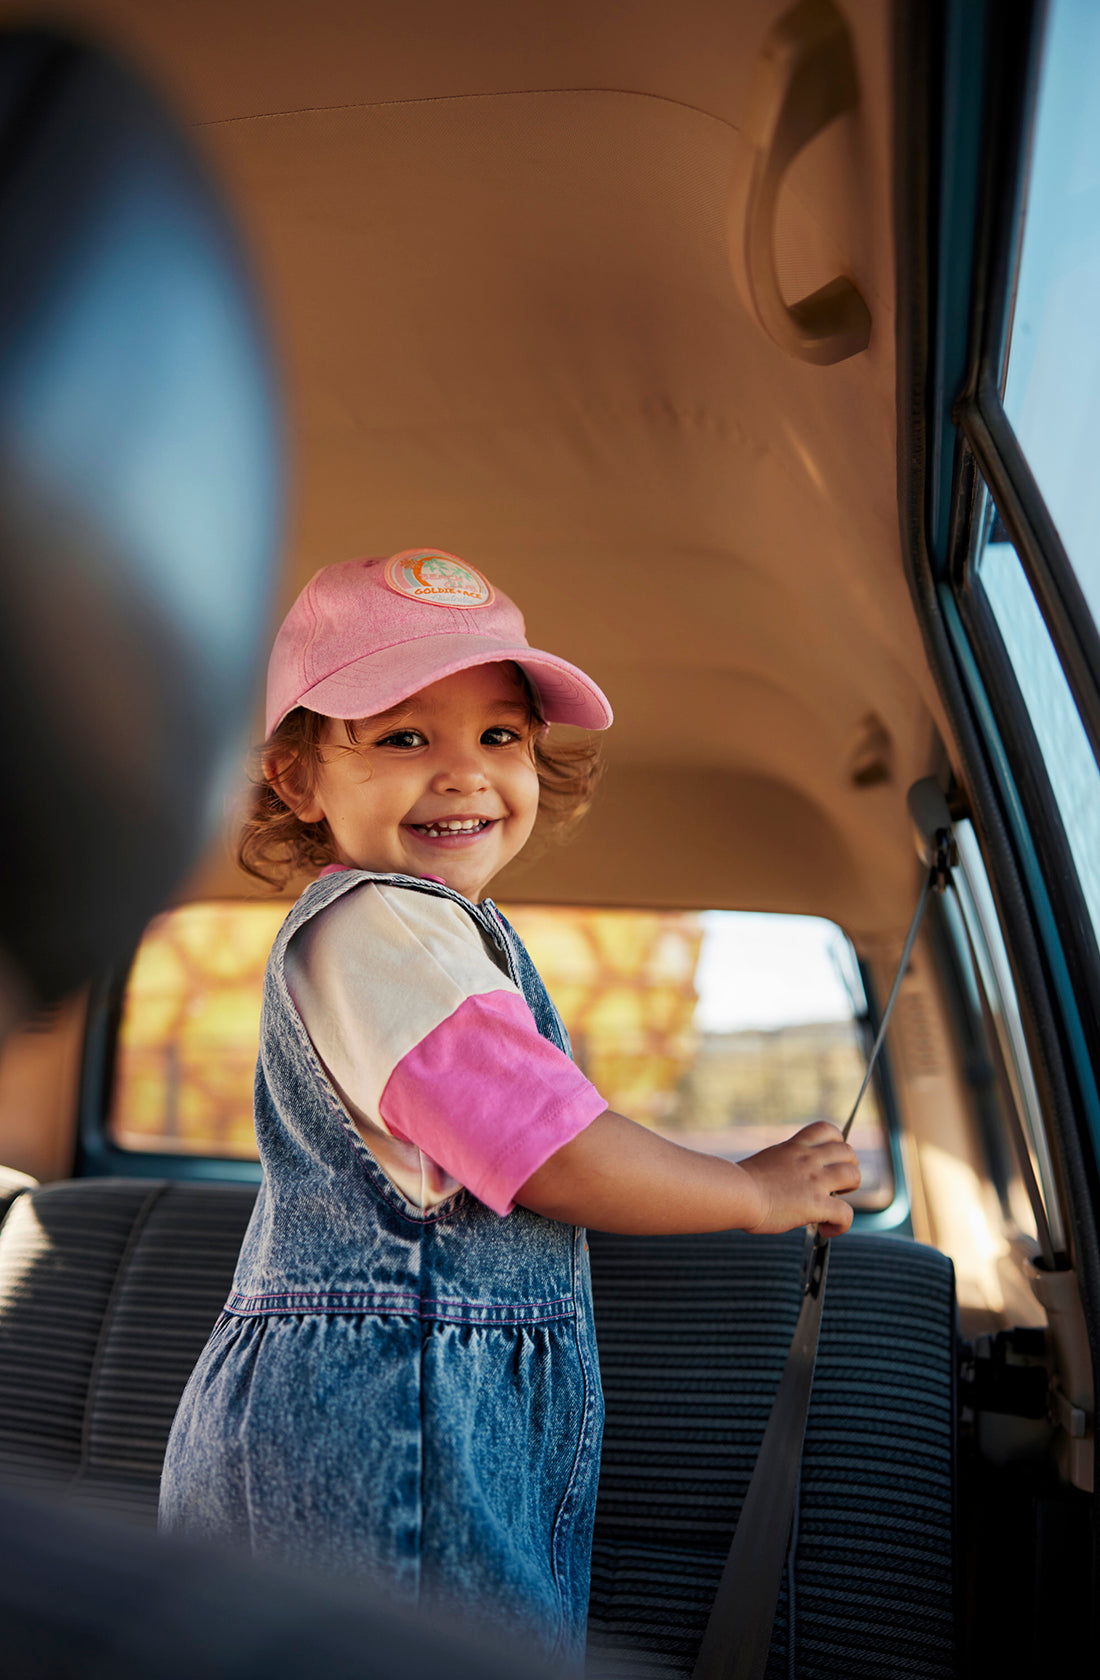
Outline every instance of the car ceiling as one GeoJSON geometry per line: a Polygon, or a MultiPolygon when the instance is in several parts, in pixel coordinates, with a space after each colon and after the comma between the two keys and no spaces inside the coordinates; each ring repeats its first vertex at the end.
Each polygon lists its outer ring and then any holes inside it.
{"type": "MultiPolygon", "coordinates": [[[[532,900],[802,910],[835,917],[860,941],[891,935],[908,920],[917,867],[905,814],[905,788],[938,763],[943,728],[901,562],[896,497],[890,6],[879,0],[848,0],[861,103],[813,142],[791,168],[780,203],[775,245],[784,294],[796,298],[843,271],[854,279],[872,311],[870,348],[830,368],[795,361],[765,336],[740,299],[727,254],[732,174],[746,164],[745,111],[757,52],[782,2],[449,0],[70,0],[65,14],[123,47],[172,97],[239,208],[286,370],[292,486],[284,607],[316,568],[333,560],[434,544],[465,556],[521,602],[531,640],[582,665],[606,688],[616,711],[605,784],[581,837],[509,872],[499,896],[532,900]]],[[[238,891],[224,862],[207,868],[202,890],[238,891]]]]}

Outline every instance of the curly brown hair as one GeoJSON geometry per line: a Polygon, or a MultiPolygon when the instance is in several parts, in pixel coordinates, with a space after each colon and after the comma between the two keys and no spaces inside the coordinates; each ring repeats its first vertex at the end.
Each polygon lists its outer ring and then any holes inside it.
{"type": "MultiPolygon", "coordinates": [[[[287,715],[253,756],[252,792],[237,846],[237,860],[244,872],[279,890],[294,876],[316,872],[337,860],[326,821],[303,822],[278,792],[280,780],[300,800],[309,800],[322,760],[321,739],[326,717],[300,706],[287,715]],[[289,760],[289,767],[276,776],[272,766],[275,759],[289,760]]],[[[540,786],[539,811],[536,834],[548,839],[563,839],[589,808],[603,768],[599,743],[588,739],[550,747],[544,734],[536,733],[532,740],[532,755],[540,786]]],[[[529,707],[531,723],[537,732],[546,728],[537,696],[523,669],[509,662],[529,707]]],[[[344,722],[349,748],[358,744],[353,721],[344,722]]]]}

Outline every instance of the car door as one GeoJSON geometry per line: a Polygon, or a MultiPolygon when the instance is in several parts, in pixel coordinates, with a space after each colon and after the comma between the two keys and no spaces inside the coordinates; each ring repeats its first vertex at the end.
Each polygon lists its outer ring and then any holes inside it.
{"type": "MultiPolygon", "coordinates": [[[[1098,858],[1100,854],[1100,664],[1096,480],[1098,349],[1094,307],[1100,276],[1100,135],[1092,92],[1100,62],[1096,8],[1069,0],[1047,6],[947,4],[940,17],[915,7],[902,14],[898,56],[899,185],[899,500],[909,576],[957,749],[958,802],[977,893],[953,934],[971,970],[965,922],[979,924],[979,895],[1000,956],[987,949],[977,964],[1000,962],[1017,1019],[1015,1060],[1034,1087],[1018,1097],[1018,1152],[1031,1158],[1033,1207],[1047,1224],[1044,1251],[1032,1261],[1032,1288],[1047,1308],[1057,1504],[1044,1565],[1035,1533],[998,1552],[1001,1578],[984,1584],[988,1612],[974,1661],[1010,1660],[1012,1595],[1025,1587],[1036,1606],[1031,1652],[1067,1650],[1085,1627],[1094,1566],[1093,1415],[1100,1301],[1097,1255],[1100,1017],[1098,858]]],[[[997,1502],[988,1488],[982,1522],[997,1502]]]]}

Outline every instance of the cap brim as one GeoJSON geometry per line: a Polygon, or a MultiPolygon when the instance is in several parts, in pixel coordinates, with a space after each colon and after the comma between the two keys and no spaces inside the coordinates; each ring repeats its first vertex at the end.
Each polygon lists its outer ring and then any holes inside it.
{"type": "MultiPolygon", "coordinates": [[[[421,689],[459,671],[490,663],[514,661],[525,671],[537,691],[545,720],[595,730],[607,729],[614,717],[603,691],[580,670],[557,656],[522,645],[513,646],[496,639],[461,634],[453,636],[433,636],[406,642],[351,662],[301,695],[294,703],[326,716],[346,719],[372,716],[389,709],[421,689]]],[[[293,706],[282,713],[267,720],[269,735],[293,706]]]]}

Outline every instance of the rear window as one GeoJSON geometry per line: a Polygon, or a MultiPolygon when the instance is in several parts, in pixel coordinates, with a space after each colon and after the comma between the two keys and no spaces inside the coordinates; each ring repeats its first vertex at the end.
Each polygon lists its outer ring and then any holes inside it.
{"type": "MultiPolygon", "coordinates": [[[[541,972],[566,1024],[577,1061],[613,1108],[690,1147],[737,1159],[821,1117],[842,1125],[862,1077],[869,1034],[866,1004],[852,948],[837,926],[815,918],[718,912],[697,913],[504,906],[541,972]]],[[[253,1158],[252,1089],[264,964],[287,905],[245,901],[188,905],[152,922],[137,954],[124,995],[109,1124],[110,1139],[123,1149],[253,1158]]],[[[865,1098],[854,1138],[864,1169],[862,1208],[884,1208],[894,1197],[890,1154],[874,1090],[865,1098]]]]}
{"type": "Polygon", "coordinates": [[[183,1154],[255,1158],[256,1150],[252,1119],[252,1090],[258,1041],[263,974],[270,946],[287,912],[286,903],[254,902],[195,903],[159,916],[148,927],[128,977],[119,1034],[108,1133],[123,1148],[183,1154]]]}

